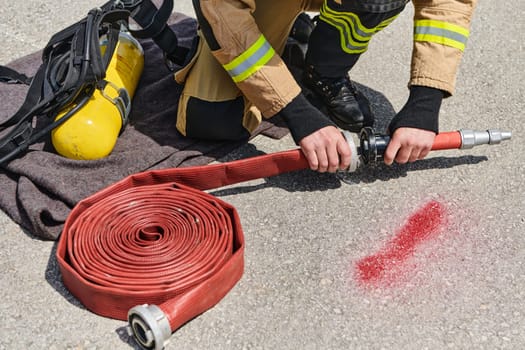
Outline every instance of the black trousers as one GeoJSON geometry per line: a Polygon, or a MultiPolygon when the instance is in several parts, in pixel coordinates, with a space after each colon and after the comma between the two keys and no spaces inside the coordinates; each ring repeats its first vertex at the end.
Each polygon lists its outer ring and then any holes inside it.
{"type": "Polygon", "coordinates": [[[407,1],[368,0],[356,1],[344,1],[340,4],[333,0],[329,0],[324,3],[316,26],[310,37],[306,59],[307,64],[311,65],[322,77],[335,78],[346,75],[357,62],[361,54],[365,52],[373,35],[391,23],[404,9],[407,1]]]}

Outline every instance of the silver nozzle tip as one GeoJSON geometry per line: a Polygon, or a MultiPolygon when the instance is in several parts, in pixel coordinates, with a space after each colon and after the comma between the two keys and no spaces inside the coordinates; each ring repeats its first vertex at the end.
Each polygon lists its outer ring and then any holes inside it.
{"type": "Polygon", "coordinates": [[[466,129],[461,129],[460,132],[462,140],[462,149],[468,149],[478,145],[482,145],[487,144],[492,145],[501,143],[503,141],[511,139],[512,133],[509,131],[502,131],[495,129],[491,129],[483,131],[477,131],[466,129]]]}
{"type": "Polygon", "coordinates": [[[506,140],[510,140],[512,137],[512,132],[510,131],[502,131],[501,134],[502,141],[506,140]]]}
{"type": "Polygon", "coordinates": [[[493,130],[489,129],[487,131],[489,135],[489,144],[498,144],[502,142],[503,141],[511,139],[512,133],[508,131],[493,130]]]}

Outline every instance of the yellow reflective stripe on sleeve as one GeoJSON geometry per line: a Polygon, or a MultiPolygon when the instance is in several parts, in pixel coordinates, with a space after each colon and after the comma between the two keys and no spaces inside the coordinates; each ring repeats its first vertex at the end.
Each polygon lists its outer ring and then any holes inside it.
{"type": "Polygon", "coordinates": [[[368,48],[368,44],[372,36],[390,24],[399,15],[396,15],[383,21],[373,28],[368,28],[363,25],[358,15],[352,12],[337,12],[329,8],[325,1],[321,9],[319,18],[328,24],[334,27],[339,31],[342,50],[350,54],[361,53],[365,52],[368,48]]]}
{"type": "Polygon", "coordinates": [[[262,34],[255,43],[251,45],[248,49],[229,63],[222,66],[225,67],[224,68],[236,83],[244,81],[256,72],[267,63],[271,60],[275,53],[274,50],[262,34]]]}
{"type": "Polygon", "coordinates": [[[414,40],[417,41],[431,42],[456,48],[462,51],[464,51],[469,34],[469,30],[463,27],[442,21],[434,20],[416,20],[414,23],[414,40]]]}

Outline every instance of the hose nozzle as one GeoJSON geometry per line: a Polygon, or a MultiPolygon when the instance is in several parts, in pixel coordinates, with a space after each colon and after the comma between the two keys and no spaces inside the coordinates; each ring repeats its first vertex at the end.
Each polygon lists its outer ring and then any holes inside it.
{"type": "Polygon", "coordinates": [[[136,306],[129,310],[128,315],[128,323],[129,321],[128,331],[142,348],[148,350],[162,350],[167,344],[172,334],[169,322],[163,311],[158,306],[145,304],[136,306]]]}
{"type": "Polygon", "coordinates": [[[509,131],[503,131],[491,129],[484,131],[477,131],[466,129],[460,129],[459,132],[461,136],[461,149],[469,149],[474,147],[474,146],[486,144],[492,145],[493,144],[498,144],[506,140],[510,140],[513,134],[509,131]]]}
{"type": "MultiPolygon", "coordinates": [[[[476,131],[468,129],[463,129],[456,131],[444,132],[437,134],[431,150],[464,149],[469,149],[479,145],[492,145],[501,143],[503,141],[510,140],[512,136],[511,131],[502,131],[495,129],[491,129],[483,131],[476,131]]],[[[369,164],[376,163],[382,160],[387,147],[390,141],[390,136],[386,135],[376,134],[372,128],[368,127],[362,129],[360,133],[360,145],[359,150],[364,164],[369,164]]]]}

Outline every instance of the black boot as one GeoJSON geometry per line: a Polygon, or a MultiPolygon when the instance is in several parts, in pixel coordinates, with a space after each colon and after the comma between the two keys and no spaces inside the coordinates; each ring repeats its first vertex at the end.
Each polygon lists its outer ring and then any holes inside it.
{"type": "Polygon", "coordinates": [[[327,110],[329,116],[338,127],[353,132],[359,132],[364,126],[373,126],[374,120],[368,99],[360,92],[356,89],[348,76],[337,78],[323,78],[314,70],[312,66],[307,66],[303,78],[305,85],[314,92],[316,96],[320,98],[327,110]]]}

